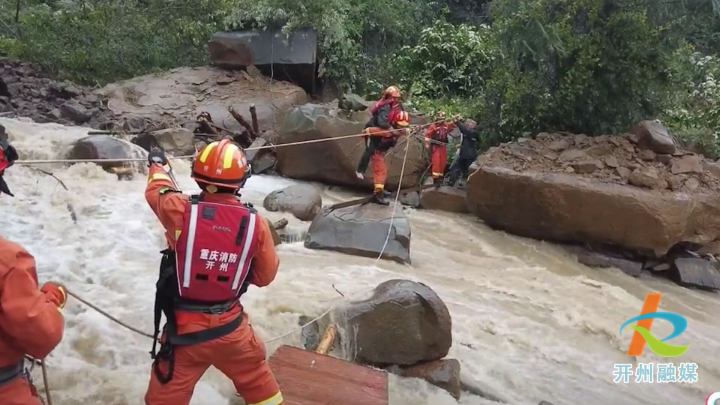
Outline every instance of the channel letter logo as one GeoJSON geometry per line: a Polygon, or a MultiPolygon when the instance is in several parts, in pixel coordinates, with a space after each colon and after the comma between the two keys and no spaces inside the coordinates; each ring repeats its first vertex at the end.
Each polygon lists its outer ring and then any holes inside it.
{"type": "Polygon", "coordinates": [[[717,392],[710,394],[706,400],[706,405],[720,405],[720,392],[717,392]]]}
{"type": "Polygon", "coordinates": [[[636,322],[638,324],[626,328],[634,331],[626,356],[641,356],[646,345],[656,354],[662,357],[677,357],[683,354],[688,350],[689,346],[679,346],[670,344],[665,342],[682,334],[687,329],[687,319],[678,314],[667,312],[657,312],[662,294],[660,293],[651,293],[647,294],[639,316],[630,319],[621,326],[620,333],[631,323],[636,322]],[[654,319],[662,319],[670,322],[673,326],[673,333],[663,339],[659,339],[650,332],[651,327],[654,319]]]}

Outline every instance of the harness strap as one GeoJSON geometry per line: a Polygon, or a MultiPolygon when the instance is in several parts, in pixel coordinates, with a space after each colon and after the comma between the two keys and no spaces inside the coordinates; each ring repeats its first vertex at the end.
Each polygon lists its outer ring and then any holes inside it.
{"type": "Polygon", "coordinates": [[[0,386],[2,386],[21,376],[24,372],[24,360],[20,360],[18,363],[8,366],[0,368],[0,386]]]}
{"type": "Polygon", "coordinates": [[[199,331],[181,335],[177,335],[174,325],[167,324],[167,340],[171,345],[182,346],[192,345],[201,343],[220,338],[233,332],[242,324],[243,316],[241,314],[233,320],[223,325],[199,331]]]}
{"type": "Polygon", "coordinates": [[[177,299],[174,305],[175,309],[183,311],[216,315],[222,314],[227,312],[237,304],[237,300],[233,300],[221,303],[215,304],[200,304],[185,302],[178,300],[177,299]]]}

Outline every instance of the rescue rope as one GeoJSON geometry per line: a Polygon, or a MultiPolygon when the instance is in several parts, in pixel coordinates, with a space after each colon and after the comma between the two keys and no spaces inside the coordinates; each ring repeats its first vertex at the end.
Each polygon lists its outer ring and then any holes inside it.
{"type": "Polygon", "coordinates": [[[52,401],[50,393],[50,390],[48,382],[48,374],[45,360],[42,360],[41,363],[42,374],[45,394],[47,402],[47,404],[45,405],[52,405],[52,401]]]}
{"type": "MultiPolygon", "coordinates": [[[[73,163],[113,163],[136,162],[145,162],[148,158],[125,158],[121,159],[57,159],[35,160],[16,160],[15,164],[27,165],[40,164],[73,163]]],[[[366,136],[366,133],[361,133],[328,138],[323,138],[272,145],[246,148],[245,151],[271,149],[275,148],[301,145],[325,142],[345,139],[366,136]]],[[[167,159],[182,160],[191,159],[195,157],[194,153],[193,155],[173,156],[168,156],[167,159]]],[[[421,128],[429,126],[440,121],[430,122],[431,123],[417,125],[412,127],[413,131],[421,128]]]]}
{"type": "Polygon", "coordinates": [[[111,320],[127,329],[132,331],[140,335],[147,337],[151,339],[156,339],[150,334],[142,331],[126,324],[98,307],[87,301],[70,291],[66,289],[67,294],[71,296],[80,302],[93,309],[106,317],[111,320]]]}

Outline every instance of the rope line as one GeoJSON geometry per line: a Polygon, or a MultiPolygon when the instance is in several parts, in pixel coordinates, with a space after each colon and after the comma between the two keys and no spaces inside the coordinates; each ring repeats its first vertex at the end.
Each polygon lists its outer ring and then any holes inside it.
{"type": "MultiPolygon", "coordinates": [[[[35,160],[18,160],[13,163],[18,164],[25,165],[42,164],[71,163],[113,163],[136,162],[146,162],[147,158],[123,158],[121,159],[57,159],[35,160]]],[[[272,145],[246,148],[244,151],[272,149],[282,147],[302,145],[325,142],[365,136],[368,134],[362,133],[354,134],[328,138],[323,138],[272,145]]],[[[192,159],[196,155],[185,155],[181,156],[168,156],[167,159],[182,160],[192,159]]],[[[421,128],[427,127],[441,121],[436,121],[430,123],[417,125],[411,128],[415,131],[421,128]]],[[[418,134],[413,134],[410,136],[418,136],[418,134]]]]}

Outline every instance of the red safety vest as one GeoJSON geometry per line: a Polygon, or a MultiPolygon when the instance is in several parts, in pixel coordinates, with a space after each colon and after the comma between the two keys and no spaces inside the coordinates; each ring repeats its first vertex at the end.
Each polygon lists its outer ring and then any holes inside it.
{"type": "Polygon", "coordinates": [[[176,268],[179,296],[183,299],[210,303],[231,301],[238,298],[250,268],[251,263],[257,249],[257,239],[255,234],[257,214],[244,205],[204,202],[193,196],[185,211],[182,231],[176,245],[176,268]]]}
{"type": "Polygon", "coordinates": [[[433,139],[440,142],[446,143],[448,142],[448,138],[451,131],[448,125],[436,125],[438,126],[434,126],[434,130],[433,132],[432,139],[433,139]]]}

